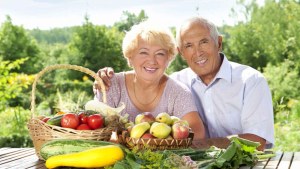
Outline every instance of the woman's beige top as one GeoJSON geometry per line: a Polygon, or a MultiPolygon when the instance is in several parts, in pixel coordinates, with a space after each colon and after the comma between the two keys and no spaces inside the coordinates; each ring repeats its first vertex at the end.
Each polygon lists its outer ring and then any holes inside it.
{"type": "MultiPolygon", "coordinates": [[[[193,111],[197,111],[196,107],[193,100],[192,95],[189,89],[180,83],[169,78],[168,79],[164,89],[163,93],[157,106],[153,111],[150,111],[155,118],[160,112],[167,112],[168,114],[176,116],[180,118],[186,114],[193,111]]],[[[135,118],[140,112],[131,101],[127,91],[125,80],[125,72],[116,73],[111,80],[111,86],[107,92],[107,104],[113,107],[119,107],[123,101],[127,107],[120,113],[122,114],[129,113],[129,121],[134,121],[135,118]]],[[[102,96],[100,92],[96,94],[96,98],[100,101],[102,101],[102,96]]]]}

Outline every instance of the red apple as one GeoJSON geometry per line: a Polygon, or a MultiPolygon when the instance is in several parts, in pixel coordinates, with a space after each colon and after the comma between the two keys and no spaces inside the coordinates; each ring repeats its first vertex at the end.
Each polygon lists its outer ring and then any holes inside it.
{"type": "Polygon", "coordinates": [[[188,137],[189,135],[189,127],[188,127],[185,125],[179,124],[181,123],[175,123],[172,127],[172,135],[174,139],[184,139],[188,137]]]}
{"type": "Polygon", "coordinates": [[[185,120],[177,120],[179,121],[175,121],[173,125],[179,123],[181,125],[183,125],[189,127],[189,123],[185,120]]]}
{"type": "Polygon", "coordinates": [[[141,137],[141,138],[146,139],[155,138],[152,134],[148,133],[144,133],[141,137]]]}
{"type": "Polygon", "coordinates": [[[138,124],[144,122],[148,122],[150,125],[155,122],[155,117],[149,112],[146,112],[142,113],[136,116],[135,120],[135,124],[138,124]]]}

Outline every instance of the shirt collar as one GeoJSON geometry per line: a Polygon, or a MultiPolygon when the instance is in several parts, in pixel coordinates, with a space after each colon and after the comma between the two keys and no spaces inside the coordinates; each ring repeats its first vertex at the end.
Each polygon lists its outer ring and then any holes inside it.
{"type": "Polygon", "coordinates": [[[231,83],[232,79],[231,80],[232,74],[229,61],[228,60],[225,55],[226,54],[220,53],[220,57],[224,58],[221,60],[223,60],[220,68],[218,73],[217,74],[215,79],[221,78],[226,80],[227,81],[231,83]]]}

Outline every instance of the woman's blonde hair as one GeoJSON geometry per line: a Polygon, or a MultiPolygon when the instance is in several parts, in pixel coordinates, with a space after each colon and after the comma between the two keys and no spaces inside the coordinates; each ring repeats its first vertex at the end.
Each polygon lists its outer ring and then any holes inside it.
{"type": "Polygon", "coordinates": [[[132,57],[134,53],[137,49],[138,48],[139,40],[143,40],[150,44],[151,45],[158,45],[167,50],[169,59],[172,60],[175,56],[177,53],[175,38],[169,28],[160,26],[149,21],[145,21],[133,26],[132,26],[131,30],[127,32],[123,40],[122,49],[124,57],[128,60],[128,59],[132,57]]]}

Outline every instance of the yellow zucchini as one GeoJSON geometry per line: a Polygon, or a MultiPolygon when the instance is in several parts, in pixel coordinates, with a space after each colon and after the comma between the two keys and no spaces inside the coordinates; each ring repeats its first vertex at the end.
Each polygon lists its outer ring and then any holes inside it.
{"type": "Polygon", "coordinates": [[[46,160],[46,167],[49,168],[54,168],[62,166],[68,167],[89,168],[93,168],[109,166],[114,164],[118,161],[123,159],[124,157],[124,153],[122,149],[119,146],[115,145],[106,145],[108,146],[103,146],[94,148],[80,152],[61,155],[58,155],[52,156],[46,160]]]}

